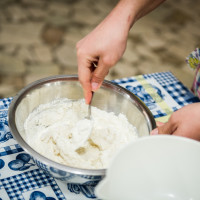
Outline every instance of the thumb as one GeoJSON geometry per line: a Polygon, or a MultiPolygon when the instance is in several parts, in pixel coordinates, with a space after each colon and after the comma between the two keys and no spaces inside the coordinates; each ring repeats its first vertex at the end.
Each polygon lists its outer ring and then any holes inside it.
{"type": "Polygon", "coordinates": [[[172,125],[169,120],[168,122],[160,126],[158,126],[158,134],[171,134],[169,135],[173,134],[173,133],[175,130],[174,126],[172,126],[172,125]]]}
{"type": "Polygon", "coordinates": [[[158,135],[158,128],[159,126],[163,126],[165,124],[163,123],[158,121],[156,122],[157,128],[153,129],[150,133],[150,135],[158,135]]]}
{"type": "Polygon", "coordinates": [[[93,72],[91,80],[91,85],[92,91],[95,91],[99,89],[105,77],[108,73],[109,71],[109,67],[106,66],[103,61],[101,57],[98,62],[98,65],[93,72]]]}

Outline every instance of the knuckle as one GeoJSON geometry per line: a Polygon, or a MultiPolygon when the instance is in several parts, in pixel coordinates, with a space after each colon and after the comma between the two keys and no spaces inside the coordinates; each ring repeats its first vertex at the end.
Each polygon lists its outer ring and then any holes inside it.
{"type": "Polygon", "coordinates": [[[76,49],[79,50],[81,46],[81,42],[80,41],[76,43],[76,49]]]}
{"type": "Polygon", "coordinates": [[[158,127],[158,133],[161,134],[170,134],[170,131],[167,127],[167,123],[162,126],[158,127]]]}
{"type": "Polygon", "coordinates": [[[78,57],[79,55],[79,57],[85,54],[85,49],[83,48],[82,47],[78,42],[76,45],[76,52],[78,57]]]}
{"type": "Polygon", "coordinates": [[[77,56],[79,56],[83,55],[83,50],[82,49],[78,47],[77,50],[77,56]]]}
{"type": "Polygon", "coordinates": [[[104,66],[110,67],[114,65],[115,63],[115,59],[111,56],[105,56],[102,58],[102,62],[104,66]]]}

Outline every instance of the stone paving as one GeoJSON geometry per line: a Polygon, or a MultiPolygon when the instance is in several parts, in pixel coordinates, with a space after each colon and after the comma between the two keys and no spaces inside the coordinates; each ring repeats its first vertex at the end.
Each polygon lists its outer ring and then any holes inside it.
{"type": "MultiPolygon", "coordinates": [[[[117,2],[117,0],[99,0],[99,1],[89,0],[0,0],[0,98],[13,96],[27,84],[38,79],[52,75],[61,74],[76,74],[77,70],[76,53],[75,44],[95,27],[109,12],[117,2]]],[[[193,1],[189,0],[168,0],[155,10],[137,22],[131,30],[129,35],[127,48],[125,53],[121,60],[112,69],[107,77],[108,80],[142,74],[165,71],[172,71],[186,86],[190,87],[193,79],[194,72],[188,68],[185,62],[185,57],[193,50],[200,45],[200,0],[193,1]]]]}

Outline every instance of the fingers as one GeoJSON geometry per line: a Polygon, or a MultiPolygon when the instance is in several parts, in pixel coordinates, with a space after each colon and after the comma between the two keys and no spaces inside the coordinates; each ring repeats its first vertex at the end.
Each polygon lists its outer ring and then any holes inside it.
{"type": "Polygon", "coordinates": [[[150,135],[158,135],[158,128],[156,128],[154,129],[150,132],[150,135]]]}
{"type": "Polygon", "coordinates": [[[175,130],[169,120],[168,122],[163,125],[159,126],[158,127],[158,134],[171,134],[169,135],[173,134],[173,133],[175,130]]]}
{"type": "Polygon", "coordinates": [[[166,134],[174,134],[174,133],[176,130],[172,124],[171,121],[166,122],[168,123],[156,122],[157,126],[157,128],[151,131],[150,135],[166,134]]]}
{"type": "Polygon", "coordinates": [[[185,137],[193,139],[200,141],[200,125],[199,121],[200,115],[199,109],[200,111],[200,103],[195,103],[193,104],[187,105],[173,113],[170,117],[167,123],[163,124],[157,123],[158,127],[151,132],[151,135],[162,134],[168,134],[185,137]]]}
{"type": "Polygon", "coordinates": [[[97,67],[94,67],[94,63],[98,62],[96,58],[92,59],[87,59],[83,56],[80,56],[79,54],[78,61],[78,72],[79,80],[83,88],[85,100],[86,104],[89,104],[91,100],[92,95],[92,91],[97,91],[100,87],[106,75],[108,74],[109,70],[109,65],[106,66],[102,58],[99,59],[97,67]]]}
{"type": "Polygon", "coordinates": [[[92,96],[92,92],[90,91],[97,91],[100,87],[102,83],[109,71],[109,68],[113,66],[119,59],[122,53],[118,53],[112,52],[117,49],[116,48],[112,51],[113,50],[109,50],[110,44],[109,46],[105,45],[105,48],[100,42],[100,45],[96,45],[96,49],[92,48],[91,49],[89,44],[92,42],[89,40],[92,36],[88,37],[87,37],[83,40],[77,43],[77,52],[78,66],[78,70],[79,80],[83,88],[85,100],[88,105],[90,101],[92,96]],[[97,63],[97,67],[93,67],[96,65],[97,63]]]}
{"type": "Polygon", "coordinates": [[[98,64],[98,65],[95,69],[93,73],[92,72],[91,85],[92,91],[97,91],[100,87],[102,83],[109,71],[109,66],[111,65],[107,65],[107,67],[104,62],[102,57],[100,57],[98,64]]]}
{"type": "Polygon", "coordinates": [[[78,74],[79,80],[82,86],[84,94],[84,96],[86,104],[89,104],[91,100],[92,95],[91,88],[91,68],[90,70],[91,65],[89,61],[85,58],[83,57],[85,56],[78,56],[78,74]]]}

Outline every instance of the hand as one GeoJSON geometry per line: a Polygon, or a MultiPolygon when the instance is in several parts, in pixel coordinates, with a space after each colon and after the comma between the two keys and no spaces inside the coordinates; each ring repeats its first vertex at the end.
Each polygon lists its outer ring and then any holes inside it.
{"type": "Polygon", "coordinates": [[[123,7],[119,7],[109,14],[94,30],[81,40],[77,44],[78,71],[79,80],[83,88],[85,97],[86,103],[89,103],[91,98],[91,91],[96,91],[101,85],[105,77],[108,73],[111,67],[116,64],[123,54],[125,50],[127,41],[128,33],[130,27],[123,19],[123,17],[120,18],[123,7]],[[96,67],[92,66],[94,62],[98,66],[96,67]]]}
{"type": "Polygon", "coordinates": [[[125,50],[127,41],[128,33],[134,22],[152,10],[165,0],[120,0],[116,6],[104,20],[90,33],[84,38],[78,42],[76,46],[77,48],[78,70],[79,80],[83,88],[85,98],[87,105],[90,101],[92,96],[92,91],[96,91],[101,85],[105,77],[108,73],[110,68],[117,63],[123,54],[125,50]],[[97,64],[97,68],[95,68],[93,63],[97,64]]]}
{"type": "Polygon", "coordinates": [[[151,133],[151,135],[160,134],[169,134],[174,135],[181,136],[193,139],[200,141],[200,103],[195,103],[185,106],[172,114],[168,122],[164,124],[159,123],[158,126],[158,128],[153,130],[151,133]]]}

